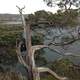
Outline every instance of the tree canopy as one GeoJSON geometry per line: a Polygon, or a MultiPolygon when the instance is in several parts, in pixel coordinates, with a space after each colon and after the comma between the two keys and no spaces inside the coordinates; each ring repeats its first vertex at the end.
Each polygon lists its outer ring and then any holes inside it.
{"type": "MultiPolygon", "coordinates": [[[[54,13],[43,11],[45,10],[37,11],[33,14],[29,14],[29,20],[33,21],[32,22],[32,26],[36,26],[40,25],[37,23],[42,20],[44,22],[45,21],[49,23],[49,27],[50,25],[53,26],[73,26],[78,25],[78,20],[77,20],[79,12],[78,13],[78,9],[72,9],[68,10],[68,12],[64,11],[65,12],[57,11],[57,13],[53,14],[54,13]],[[33,22],[37,24],[38,25],[33,25],[33,22]]],[[[45,22],[44,24],[46,25],[45,22]]],[[[32,28],[34,27],[30,27],[32,28]]],[[[48,25],[48,24],[47,23],[47,25],[48,25]]]]}
{"type": "Polygon", "coordinates": [[[56,5],[57,6],[61,9],[66,11],[74,7],[76,8],[80,8],[80,0],[42,0],[47,3],[48,6],[52,7],[56,5]]]}

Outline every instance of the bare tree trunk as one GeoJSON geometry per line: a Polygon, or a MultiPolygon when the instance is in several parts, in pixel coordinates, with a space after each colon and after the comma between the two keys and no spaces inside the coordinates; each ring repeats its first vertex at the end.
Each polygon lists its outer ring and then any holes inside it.
{"type": "Polygon", "coordinates": [[[32,53],[31,44],[31,35],[30,26],[28,22],[26,24],[24,16],[22,13],[22,10],[26,7],[24,7],[20,9],[17,5],[17,7],[19,10],[21,17],[24,29],[25,39],[27,51],[26,49],[26,64],[29,66],[28,71],[28,76],[27,74],[28,80],[34,80],[33,76],[32,63],[32,59],[31,55],[32,57],[31,51],[32,53]]]}
{"type": "Polygon", "coordinates": [[[33,67],[32,63],[32,59],[31,55],[32,57],[31,52],[32,52],[31,45],[31,38],[30,27],[28,23],[26,27],[26,33],[27,31],[26,35],[27,39],[26,38],[26,43],[27,51],[26,60],[27,60],[29,61],[25,61],[29,63],[27,63],[29,66],[28,73],[29,75],[28,74],[29,78],[28,80],[34,80],[33,77],[33,72],[32,67],[33,67]],[[27,58],[28,58],[29,59],[27,59],[27,58]]]}

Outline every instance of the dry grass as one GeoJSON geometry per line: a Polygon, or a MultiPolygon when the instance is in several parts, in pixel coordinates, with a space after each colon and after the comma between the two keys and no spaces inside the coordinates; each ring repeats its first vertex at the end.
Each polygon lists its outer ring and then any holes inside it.
{"type": "Polygon", "coordinates": [[[24,80],[21,74],[18,74],[14,72],[8,72],[4,73],[0,72],[0,80],[24,80]]]}

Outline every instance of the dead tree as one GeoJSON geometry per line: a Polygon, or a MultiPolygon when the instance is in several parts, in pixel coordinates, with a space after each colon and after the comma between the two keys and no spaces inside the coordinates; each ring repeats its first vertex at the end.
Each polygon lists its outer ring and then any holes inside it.
{"type": "Polygon", "coordinates": [[[24,16],[22,13],[22,12],[25,7],[21,8],[20,9],[17,5],[16,7],[20,10],[19,11],[22,21],[24,29],[25,39],[26,49],[27,47],[26,54],[26,60],[29,60],[24,63],[26,64],[29,66],[28,69],[28,80],[33,80],[33,76],[32,63],[32,59],[31,58],[32,54],[30,53],[32,53],[31,46],[31,35],[30,26],[28,22],[26,23],[28,24],[26,24],[24,16]],[[26,63],[26,62],[27,62],[28,63],[26,63]]]}
{"type": "Polygon", "coordinates": [[[42,67],[36,67],[35,61],[34,58],[34,54],[36,50],[46,47],[49,47],[46,45],[40,45],[32,46],[31,43],[31,35],[30,26],[30,22],[29,24],[28,20],[26,24],[25,19],[22,13],[22,10],[25,8],[19,8],[17,5],[17,7],[19,10],[21,16],[24,29],[25,37],[26,44],[25,42],[27,50],[26,51],[26,60],[25,62],[22,56],[21,57],[20,46],[22,44],[18,43],[20,44],[18,45],[16,50],[18,58],[20,63],[24,65],[28,70],[28,80],[40,80],[40,73],[43,72],[48,72],[53,75],[53,76],[59,80],[64,80],[68,78],[58,76],[57,74],[48,68],[42,67]]]}

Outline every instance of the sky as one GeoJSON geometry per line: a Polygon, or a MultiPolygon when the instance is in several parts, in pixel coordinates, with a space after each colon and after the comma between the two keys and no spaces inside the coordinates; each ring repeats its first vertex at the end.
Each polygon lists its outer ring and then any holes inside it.
{"type": "Polygon", "coordinates": [[[19,13],[17,8],[16,5],[22,8],[24,5],[25,7],[24,12],[22,13],[27,14],[34,13],[36,11],[43,10],[50,11],[54,13],[55,13],[58,8],[57,7],[53,7],[53,8],[47,6],[45,2],[42,1],[44,0],[0,0],[0,13],[6,13],[10,14],[8,13],[13,14],[18,14],[19,13]]]}

